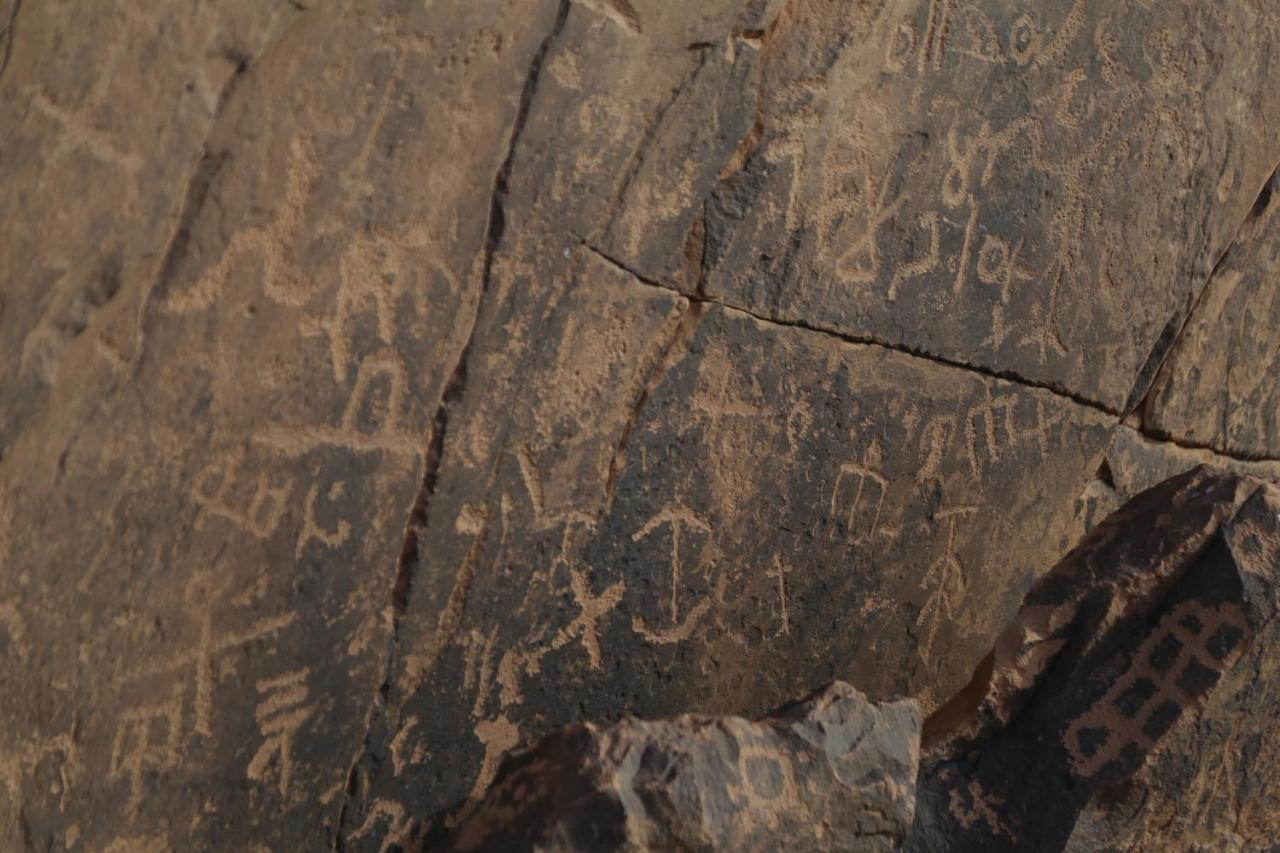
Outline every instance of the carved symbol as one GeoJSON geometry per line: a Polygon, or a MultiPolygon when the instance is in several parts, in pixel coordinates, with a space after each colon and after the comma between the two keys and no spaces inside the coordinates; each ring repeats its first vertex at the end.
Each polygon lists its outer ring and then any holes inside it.
{"type": "Polygon", "coordinates": [[[1057,29],[1053,40],[1045,50],[1037,50],[1032,65],[1036,68],[1040,68],[1058,59],[1066,53],[1087,18],[1089,0],[1076,0],[1072,8],[1057,29]]]}
{"type": "Polygon", "coordinates": [[[1001,426],[1006,439],[1005,446],[1017,446],[1025,443],[1027,439],[1034,438],[1041,453],[1046,454],[1049,449],[1049,413],[1043,400],[1037,399],[1035,403],[1035,419],[1031,427],[1020,427],[1015,417],[1019,400],[1017,396],[992,397],[988,388],[986,398],[972,406],[968,411],[965,422],[966,451],[972,472],[976,475],[981,475],[984,459],[989,463],[999,462],[1001,455],[1001,426]],[[983,426],[979,432],[978,423],[983,426]]]}
{"type": "Polygon", "coordinates": [[[463,690],[475,689],[475,697],[472,714],[478,718],[482,713],[493,678],[493,658],[499,630],[495,626],[487,635],[473,628],[463,640],[466,649],[463,690]]]}
{"type": "MultiPolygon", "coordinates": [[[[455,519],[455,528],[458,533],[471,537],[472,541],[459,567],[444,607],[438,616],[435,633],[425,655],[411,656],[406,663],[406,670],[411,680],[420,682],[433,667],[443,652],[453,641],[463,620],[464,612],[477,567],[485,552],[490,520],[490,511],[487,505],[465,504],[455,519]]],[[[481,693],[476,701],[478,706],[484,697],[481,693]]],[[[404,591],[396,591],[397,596],[404,595],[404,591]]]]}
{"type": "Polygon", "coordinates": [[[849,545],[862,545],[869,541],[875,534],[889,485],[888,479],[877,469],[881,463],[881,452],[878,444],[873,442],[868,449],[863,463],[849,462],[842,464],[833,490],[830,506],[831,518],[845,518],[849,545]]]}
{"type": "Polygon", "coordinates": [[[918,68],[922,73],[928,66],[940,70],[944,58],[950,25],[950,18],[954,11],[956,0],[930,0],[928,23],[919,55],[918,68]]]}
{"type": "Polygon", "coordinates": [[[1081,117],[1073,113],[1071,106],[1081,83],[1087,79],[1088,73],[1084,68],[1077,68],[1066,74],[1057,90],[1056,107],[1054,114],[1054,120],[1060,127],[1075,129],[1081,126],[1081,117]]]}
{"type": "MultiPolygon", "coordinates": [[[[335,381],[341,383],[348,381],[351,366],[355,361],[355,326],[365,305],[373,308],[377,339],[388,348],[394,345],[397,319],[397,298],[405,294],[420,298],[414,309],[418,315],[425,314],[426,308],[423,288],[415,286],[415,271],[424,264],[406,256],[409,251],[433,249],[435,245],[425,226],[418,225],[396,233],[377,232],[356,237],[345,248],[338,262],[339,284],[332,314],[307,316],[300,322],[300,332],[306,336],[320,336],[326,339],[335,381]]],[[[456,281],[450,271],[431,256],[424,260],[427,267],[443,276],[453,292],[457,290],[456,281]]]]}
{"type": "Polygon", "coordinates": [[[769,573],[777,578],[781,625],[778,635],[786,635],[790,633],[790,620],[787,597],[787,578],[791,571],[791,567],[783,563],[780,557],[775,554],[773,561],[773,570],[769,573]]]}
{"type": "Polygon", "coordinates": [[[215,632],[213,623],[214,601],[203,583],[204,578],[198,577],[187,590],[189,598],[200,603],[201,608],[198,646],[164,660],[149,662],[125,672],[121,677],[121,684],[128,685],[149,678],[190,668],[194,675],[194,733],[205,736],[212,736],[212,719],[215,708],[214,693],[217,680],[214,664],[225,653],[278,633],[293,623],[296,614],[290,613],[259,619],[242,631],[215,632]]]}
{"type": "Polygon", "coordinates": [[[973,244],[975,239],[980,207],[976,201],[971,199],[972,203],[970,214],[965,227],[963,244],[953,288],[953,293],[960,293],[966,280],[972,255],[973,244]]]}
{"type": "Polygon", "coordinates": [[[956,427],[956,418],[952,415],[941,415],[929,421],[921,433],[920,444],[924,454],[924,459],[916,475],[916,483],[924,483],[937,476],[940,472],[945,453],[956,427]]]}
{"type": "Polygon", "coordinates": [[[925,633],[920,648],[921,657],[931,661],[933,648],[939,629],[944,620],[952,621],[968,586],[964,568],[957,553],[955,540],[957,521],[974,515],[980,511],[980,507],[957,507],[938,511],[933,520],[947,523],[946,543],[943,555],[932,562],[921,583],[922,588],[933,587],[933,591],[920,613],[918,621],[925,624],[925,633]]]}
{"type": "Polygon", "coordinates": [[[1038,50],[1042,40],[1042,35],[1036,25],[1034,17],[1029,14],[1025,14],[1012,25],[1009,36],[1009,50],[1018,65],[1025,65],[1032,60],[1038,50]]]}
{"type": "Polygon", "coordinates": [[[659,629],[651,628],[644,617],[639,615],[633,617],[632,624],[633,630],[649,642],[658,645],[668,645],[687,641],[691,636],[702,618],[710,609],[713,603],[709,598],[701,601],[690,610],[682,623],[666,629],[659,629]]]}
{"type": "MultiPolygon", "coordinates": [[[[320,526],[315,516],[315,505],[319,490],[318,484],[312,484],[309,488],[304,507],[303,527],[299,535],[295,549],[295,557],[300,559],[307,544],[313,539],[330,548],[338,548],[348,540],[351,530],[350,524],[345,520],[339,520],[335,530],[327,530],[320,526]]],[[[341,481],[336,481],[330,487],[327,493],[327,500],[332,503],[344,495],[346,485],[341,481]]]]}
{"type": "Polygon", "coordinates": [[[109,764],[108,777],[114,779],[128,779],[130,787],[129,810],[134,812],[140,804],[144,791],[144,775],[152,772],[168,770],[177,766],[181,757],[183,685],[179,683],[171,698],[161,703],[139,706],[124,712],[118,722],[109,764]]]}
{"type": "Polygon", "coordinates": [[[424,442],[402,425],[407,394],[406,370],[399,355],[388,349],[366,357],[361,361],[356,380],[337,426],[289,426],[281,424],[271,425],[254,437],[254,441],[269,445],[289,455],[296,456],[324,447],[335,447],[355,452],[385,452],[409,456],[419,456],[424,442]],[[384,378],[389,386],[385,405],[379,406],[376,391],[378,378],[384,378]],[[362,428],[361,421],[367,405],[375,425],[370,429],[362,428]]]}
{"type": "Polygon", "coordinates": [[[1123,675],[1114,682],[1103,697],[1069,725],[1064,739],[1075,770],[1082,777],[1092,777],[1113,761],[1122,759],[1126,750],[1134,747],[1144,754],[1154,748],[1158,739],[1174,724],[1183,711],[1210,689],[1243,648],[1241,641],[1250,631],[1246,613],[1232,602],[1212,608],[1194,600],[1182,603],[1163,616],[1157,627],[1140,646],[1123,675]]]}
{"type": "Polygon", "coordinates": [[[987,825],[994,835],[1015,838],[1000,818],[998,810],[1005,803],[1004,799],[985,792],[977,779],[971,779],[966,789],[954,788],[950,789],[949,809],[963,827],[968,830],[980,821],[987,825]]]}
{"type": "Polygon", "coordinates": [[[671,540],[671,557],[672,579],[670,602],[671,621],[673,626],[680,626],[679,609],[679,593],[683,570],[680,546],[682,529],[686,532],[694,530],[710,534],[711,526],[692,511],[680,505],[665,508],[646,522],[632,537],[632,541],[640,541],[664,524],[669,527],[671,540]]]}
{"type": "Polygon", "coordinates": [[[475,728],[475,734],[484,746],[484,754],[481,767],[475,781],[469,798],[469,802],[478,802],[496,775],[501,759],[505,753],[519,743],[519,730],[504,714],[495,719],[481,722],[475,728]]]}
{"type": "Polygon", "coordinates": [[[758,819],[771,829],[777,829],[787,814],[795,811],[802,800],[801,788],[795,777],[795,769],[790,758],[781,750],[764,745],[744,744],[737,750],[737,778],[726,787],[726,795],[740,815],[750,815],[752,819],[758,819]],[[769,779],[772,784],[760,784],[763,779],[769,779]]]}
{"type": "MultiPolygon", "coordinates": [[[[152,25],[140,7],[121,7],[112,13],[112,32],[100,34],[99,44],[105,48],[103,54],[93,56],[94,72],[87,96],[77,108],[69,109],[57,104],[46,92],[32,87],[28,89],[31,107],[61,125],[62,133],[58,136],[53,152],[44,152],[44,166],[51,169],[67,148],[75,147],[85,151],[104,164],[121,169],[133,178],[145,165],[144,157],[116,143],[112,135],[96,126],[94,114],[114,101],[111,86],[120,74],[119,67],[122,59],[150,50],[154,43],[138,44],[136,36],[152,25]]],[[[13,20],[17,7],[11,4],[7,33],[6,51],[12,48],[13,20]]],[[[130,186],[130,197],[135,197],[136,186],[130,186]]]]}
{"type": "Polygon", "coordinates": [[[863,179],[861,191],[863,214],[860,233],[837,258],[835,266],[838,275],[847,281],[864,284],[874,283],[880,275],[882,262],[878,241],[880,228],[895,216],[904,199],[900,196],[891,201],[887,201],[892,179],[892,173],[887,170],[876,186],[867,156],[863,154],[861,158],[863,167],[863,179]]]}
{"type": "Polygon", "coordinates": [[[305,680],[310,670],[305,668],[277,677],[258,681],[256,687],[258,694],[267,694],[255,711],[255,718],[265,739],[249,763],[247,773],[249,780],[264,781],[274,758],[277,766],[278,788],[282,797],[288,794],[292,773],[291,744],[302,724],[315,710],[315,705],[303,705],[309,696],[305,680]]]}
{"type": "Polygon", "coordinates": [[[527,490],[533,507],[535,522],[540,529],[547,525],[545,497],[545,491],[541,473],[533,456],[532,450],[526,445],[520,448],[516,454],[522,479],[527,490]]]}
{"type": "Polygon", "coordinates": [[[269,225],[246,228],[236,232],[215,264],[203,273],[195,283],[184,291],[170,293],[162,303],[164,309],[175,314],[189,314],[209,308],[224,288],[235,263],[243,257],[257,254],[262,264],[263,293],[281,304],[297,307],[305,304],[311,297],[311,288],[290,271],[291,249],[302,229],[305,206],[317,169],[309,140],[298,135],[291,143],[285,199],[279,212],[269,225]]]}
{"type": "Polygon", "coordinates": [[[1001,303],[1008,303],[1012,286],[1017,283],[1035,280],[1034,274],[1018,262],[1022,247],[1022,241],[1012,247],[1002,238],[990,234],[985,236],[978,255],[977,270],[979,281],[985,284],[1000,286],[1001,303]]]}
{"type": "Polygon", "coordinates": [[[1049,349],[1065,354],[1069,348],[1060,327],[1058,300],[1065,279],[1074,277],[1073,265],[1066,254],[1060,252],[1046,275],[1054,282],[1049,289],[1049,301],[1041,320],[1030,334],[1028,339],[1038,347],[1041,360],[1046,359],[1049,349]]]}
{"type": "Polygon", "coordinates": [[[137,153],[124,150],[106,133],[93,126],[80,115],[57,104],[45,92],[32,87],[29,91],[30,103],[38,112],[57,123],[63,129],[59,140],[61,145],[79,147],[104,164],[120,169],[131,177],[138,175],[144,164],[142,159],[137,153]]]}
{"type": "Polygon", "coordinates": [[[426,750],[421,743],[415,744],[412,753],[406,756],[406,748],[414,730],[420,723],[418,716],[410,716],[404,723],[390,743],[390,753],[392,757],[394,775],[399,777],[408,766],[421,764],[426,756],[426,750]]]}
{"type": "Polygon", "coordinates": [[[918,35],[914,22],[910,20],[905,20],[898,25],[888,42],[886,49],[886,66],[894,73],[904,71],[917,47],[918,35]]]}
{"type": "Polygon", "coordinates": [[[625,591],[625,584],[621,581],[615,582],[598,596],[593,596],[587,576],[578,568],[570,567],[570,575],[572,592],[580,610],[579,616],[559,633],[552,643],[552,648],[559,649],[575,635],[580,636],[593,670],[602,669],[602,656],[597,625],[600,619],[617,607],[625,591]]]}
{"type": "Polygon", "coordinates": [[[908,279],[929,273],[938,267],[941,258],[940,241],[940,220],[937,212],[931,212],[921,216],[919,220],[920,227],[929,230],[929,239],[928,248],[924,256],[900,266],[894,272],[887,295],[888,301],[895,301],[901,283],[908,279]]]}
{"type": "Polygon", "coordinates": [[[239,529],[259,539],[266,539],[274,533],[287,510],[289,497],[293,487],[293,482],[273,483],[268,472],[259,469],[252,477],[253,485],[247,502],[243,501],[244,481],[240,476],[245,454],[242,448],[206,465],[195,477],[192,486],[192,500],[200,509],[195,522],[197,529],[203,528],[209,516],[223,518],[239,529]]]}
{"type": "Polygon", "coordinates": [[[995,26],[991,19],[975,6],[967,6],[960,12],[959,19],[963,30],[968,37],[967,42],[960,44],[957,49],[960,53],[990,64],[1002,64],[1005,60],[995,26]]]}
{"type": "Polygon", "coordinates": [[[38,768],[49,756],[61,756],[58,771],[60,779],[60,789],[55,792],[59,797],[59,810],[64,809],[80,770],[80,759],[77,744],[70,733],[64,733],[45,739],[38,739],[28,742],[15,753],[0,754],[0,778],[3,782],[9,800],[16,810],[20,804],[23,783],[32,778],[38,768]]]}
{"type": "Polygon", "coordinates": [[[404,807],[398,802],[379,798],[373,805],[362,824],[347,837],[354,839],[362,838],[368,835],[380,824],[384,824],[388,828],[379,848],[379,853],[388,853],[393,850],[406,849],[416,831],[418,824],[416,820],[406,814],[404,807]]]}

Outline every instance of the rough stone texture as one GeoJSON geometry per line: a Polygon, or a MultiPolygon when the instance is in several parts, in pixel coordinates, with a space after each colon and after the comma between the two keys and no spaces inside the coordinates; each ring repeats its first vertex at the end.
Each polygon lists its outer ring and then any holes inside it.
{"type": "Polygon", "coordinates": [[[757,135],[712,196],[706,220],[712,256],[708,290],[748,310],[863,336],[1068,390],[1114,412],[1145,389],[1152,357],[1163,352],[1162,333],[1198,292],[1280,158],[1258,117],[1275,114],[1277,65],[1258,61],[1273,49],[1276,23],[1260,4],[1049,2],[841,2],[788,4],[764,38],[757,135]]]}
{"type": "Polygon", "coordinates": [[[1253,216],[1219,266],[1160,373],[1141,414],[1148,431],[1246,458],[1280,458],[1280,312],[1280,227],[1279,204],[1271,204],[1272,193],[1280,187],[1280,177],[1273,177],[1253,216]]]}
{"type": "Polygon", "coordinates": [[[225,4],[225,20],[184,1],[126,5],[111,25],[130,28],[138,43],[117,40],[56,4],[23,3],[4,77],[4,232],[15,236],[4,254],[6,370],[4,428],[4,554],[0,614],[6,639],[0,846],[319,848],[330,844],[348,767],[361,742],[386,655],[392,582],[427,449],[423,438],[478,294],[467,282],[485,244],[490,189],[539,32],[476,4],[440,17],[413,3],[390,16],[323,3],[303,11],[284,3],[225,4]],[[120,173],[99,164],[107,141],[156,174],[120,173]],[[135,97],[153,109],[160,134],[129,107],[135,97]],[[74,56],[65,84],[42,66],[74,56]],[[86,91],[92,71],[103,74],[101,106],[86,91]],[[63,112],[42,111],[42,85],[63,112]],[[412,175],[415,192],[387,191],[412,175]],[[86,308],[110,294],[116,295],[90,318],[86,308]],[[96,252],[119,253],[109,270],[96,252]],[[190,126],[174,124],[189,102],[190,126]],[[66,207],[88,187],[86,205],[66,207]],[[42,319],[22,315],[44,304],[42,319]]]}
{"type": "Polygon", "coordinates": [[[911,699],[874,706],[849,685],[838,682],[813,697],[754,723],[740,718],[687,716],[655,723],[629,719],[604,729],[588,723],[556,732],[532,750],[508,759],[482,802],[458,828],[448,847],[457,850],[538,849],[547,850],[659,849],[702,850],[788,849],[877,851],[898,849],[912,824],[920,726],[919,708],[911,699]]]}
{"type": "MultiPolygon", "coordinates": [[[[568,722],[693,712],[757,715],[841,677],[875,700],[911,694],[928,710],[957,688],[1033,582],[1108,506],[1206,456],[1158,439],[1211,444],[1236,457],[1267,455],[1279,443],[1262,394],[1230,393],[1256,444],[1191,434],[1147,392],[1169,353],[1190,348],[1225,284],[1210,271],[1252,268],[1253,232],[1271,221],[1262,188],[1276,166],[1277,20],[1265,3],[972,0],[438,0],[0,1],[0,642],[0,848],[384,848],[396,835],[442,827],[493,778],[502,754],[568,722]]],[[[1264,333],[1228,324],[1222,335],[1257,355],[1264,333]]]]}
{"type": "Polygon", "coordinates": [[[1261,702],[1275,693],[1277,678],[1258,667],[1276,653],[1269,647],[1280,598],[1280,487],[1198,468],[1142,494],[1098,527],[1029,593],[1018,616],[999,637],[969,685],[925,722],[916,822],[907,850],[1158,849],[1201,842],[1216,850],[1274,839],[1276,814],[1271,793],[1274,724],[1260,719],[1261,702]]]}

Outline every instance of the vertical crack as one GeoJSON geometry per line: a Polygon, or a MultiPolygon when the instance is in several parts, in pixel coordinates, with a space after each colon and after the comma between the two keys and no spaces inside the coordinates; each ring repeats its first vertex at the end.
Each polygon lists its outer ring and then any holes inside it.
{"type": "Polygon", "coordinates": [[[682,360],[689,349],[699,324],[707,309],[708,303],[700,300],[688,301],[675,322],[673,331],[661,347],[644,383],[638,393],[631,407],[610,460],[605,486],[604,513],[611,507],[615,496],[618,481],[625,466],[630,438],[650,397],[658,388],[669,371],[682,360]]]}
{"type": "Polygon", "coordinates": [[[408,606],[421,556],[420,537],[427,528],[431,501],[437,487],[452,408],[462,398],[467,384],[469,360],[480,324],[486,297],[491,289],[495,257],[504,240],[506,227],[506,204],[517,151],[536,95],[547,55],[567,23],[571,0],[560,0],[552,26],[534,54],[526,76],[504,158],[495,176],[490,198],[480,277],[467,336],[452,370],[444,383],[436,410],[428,431],[421,483],[409,513],[391,593],[392,612],[390,633],[381,682],[378,686],[359,751],[348,772],[343,801],[338,814],[333,849],[343,850],[348,815],[358,791],[359,767],[370,754],[375,724],[386,709],[395,668],[399,659],[401,619],[408,606]]]}

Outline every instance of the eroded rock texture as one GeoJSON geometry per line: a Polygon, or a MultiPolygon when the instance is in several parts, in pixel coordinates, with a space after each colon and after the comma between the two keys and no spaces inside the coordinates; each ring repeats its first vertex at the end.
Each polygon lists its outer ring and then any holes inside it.
{"type": "Polygon", "coordinates": [[[1280,205],[1271,204],[1272,194],[1280,185],[1275,177],[1264,190],[1238,242],[1223,259],[1159,376],[1141,415],[1150,430],[1197,445],[1248,458],[1275,458],[1280,453],[1278,420],[1280,416],[1280,300],[1275,283],[1280,275],[1280,205]]]}
{"type": "Polygon", "coordinates": [[[842,677],[876,700],[910,694],[928,710],[958,689],[1039,573],[1126,496],[1209,457],[1263,471],[1279,442],[1266,390],[1270,356],[1254,305],[1265,298],[1280,67],[1272,58],[1280,24],[1265,2],[1030,0],[233,0],[207,5],[178,0],[0,0],[0,748],[0,846],[50,849],[389,848],[399,836],[446,829],[489,785],[505,753],[567,723],[694,712],[756,716],[842,677]]]}

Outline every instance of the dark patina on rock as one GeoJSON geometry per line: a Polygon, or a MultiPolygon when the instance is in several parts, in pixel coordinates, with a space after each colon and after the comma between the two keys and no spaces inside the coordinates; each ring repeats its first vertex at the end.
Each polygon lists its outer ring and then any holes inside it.
{"type": "Polygon", "coordinates": [[[1273,620],[1276,610],[1276,568],[1280,563],[1280,489],[1252,478],[1219,474],[1200,467],[1141,494],[1101,525],[1029,593],[1021,611],[977,670],[971,684],[926,721],[916,824],[906,849],[915,851],[1061,849],[1069,842],[1081,811],[1115,799],[1123,783],[1151,762],[1245,654],[1259,629],[1273,620]]]}

